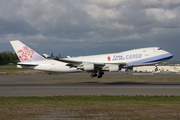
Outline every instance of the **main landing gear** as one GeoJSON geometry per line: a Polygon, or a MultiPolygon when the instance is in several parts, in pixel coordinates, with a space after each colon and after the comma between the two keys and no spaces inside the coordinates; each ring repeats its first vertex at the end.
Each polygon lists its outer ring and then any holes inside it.
{"type": "Polygon", "coordinates": [[[155,72],[157,72],[158,71],[158,67],[156,66],[155,65],[156,69],[155,67],[155,72]]]}
{"type": "Polygon", "coordinates": [[[97,71],[93,71],[90,76],[91,78],[96,77],[101,78],[104,74],[104,72],[99,70],[97,71]]]}

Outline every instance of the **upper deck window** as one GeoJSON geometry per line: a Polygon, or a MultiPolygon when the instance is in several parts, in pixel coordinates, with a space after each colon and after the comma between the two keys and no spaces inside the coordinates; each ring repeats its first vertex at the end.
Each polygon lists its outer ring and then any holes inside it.
{"type": "Polygon", "coordinates": [[[158,48],[158,50],[161,50],[161,48],[158,48]]]}

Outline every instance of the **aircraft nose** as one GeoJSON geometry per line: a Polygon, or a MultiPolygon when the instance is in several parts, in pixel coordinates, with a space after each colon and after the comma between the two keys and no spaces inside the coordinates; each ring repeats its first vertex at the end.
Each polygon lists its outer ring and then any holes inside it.
{"type": "Polygon", "coordinates": [[[169,53],[169,58],[172,58],[174,55],[171,53],[169,53]]]}
{"type": "Polygon", "coordinates": [[[174,55],[173,54],[169,52],[168,54],[168,58],[171,59],[174,55]]]}

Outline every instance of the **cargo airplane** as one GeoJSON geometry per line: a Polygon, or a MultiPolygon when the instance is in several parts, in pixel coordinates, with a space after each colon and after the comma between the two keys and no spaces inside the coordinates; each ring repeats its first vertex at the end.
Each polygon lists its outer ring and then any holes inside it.
{"type": "Polygon", "coordinates": [[[86,56],[75,57],[59,58],[59,60],[55,60],[46,54],[45,53],[46,58],[43,57],[27,46],[18,40],[13,40],[15,41],[10,41],[10,42],[14,49],[20,61],[20,62],[17,63],[17,67],[20,68],[39,70],[47,71],[60,72],[79,72],[84,71],[89,72],[91,73],[90,77],[96,77],[100,78],[104,75],[104,71],[115,72],[119,71],[122,68],[126,68],[136,66],[150,65],[155,64],[166,61],[167,60],[173,57],[173,54],[170,53],[158,47],[152,47],[136,49],[122,52],[107,54],[96,55],[86,56]]]}

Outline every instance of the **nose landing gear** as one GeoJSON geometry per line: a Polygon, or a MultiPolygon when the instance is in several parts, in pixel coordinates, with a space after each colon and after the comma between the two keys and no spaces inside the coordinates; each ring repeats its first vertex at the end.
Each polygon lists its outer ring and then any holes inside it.
{"type": "Polygon", "coordinates": [[[158,67],[156,65],[155,72],[159,71],[158,70],[158,67]]]}

